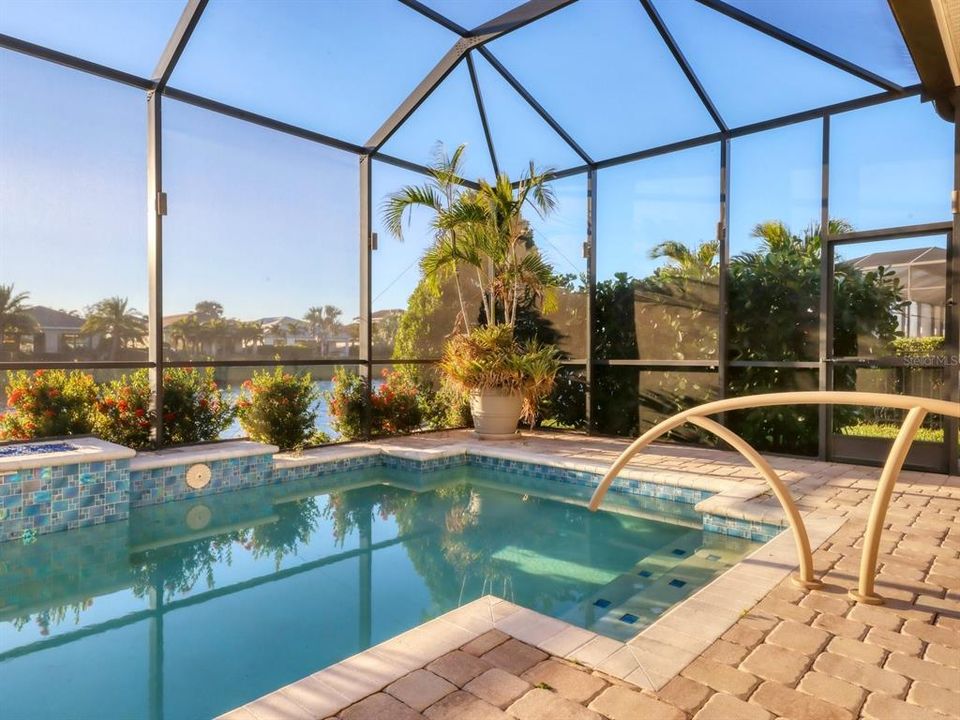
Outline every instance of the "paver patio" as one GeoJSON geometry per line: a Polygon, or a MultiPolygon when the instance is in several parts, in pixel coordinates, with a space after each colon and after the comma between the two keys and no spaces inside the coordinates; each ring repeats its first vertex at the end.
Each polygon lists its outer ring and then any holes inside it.
{"type": "MultiPolygon", "coordinates": [[[[746,720],[782,717],[791,720],[936,720],[960,716],[960,477],[904,471],[894,493],[883,535],[876,589],[887,600],[884,606],[858,605],[848,597],[847,590],[856,586],[863,533],[879,469],[802,459],[769,457],[803,509],[817,509],[843,518],[844,524],[814,553],[815,567],[825,587],[807,592],[785,579],[723,632],[713,644],[658,690],[641,687],[566,659],[550,656],[502,631],[492,630],[391,684],[385,684],[334,715],[341,720],[391,720],[410,717],[467,720],[514,718],[521,720],[633,720],[746,720]]],[[[736,454],[716,450],[657,445],[633,460],[630,467],[736,478],[747,484],[761,482],[755,472],[736,454]]],[[[611,463],[627,441],[537,433],[520,442],[525,450],[611,463]]],[[[227,715],[233,720],[269,720],[300,716],[277,704],[252,703],[227,715]]],[[[382,443],[394,448],[437,448],[468,437],[461,433],[438,433],[382,443]]],[[[775,509],[776,499],[765,496],[752,502],[775,509]]]]}

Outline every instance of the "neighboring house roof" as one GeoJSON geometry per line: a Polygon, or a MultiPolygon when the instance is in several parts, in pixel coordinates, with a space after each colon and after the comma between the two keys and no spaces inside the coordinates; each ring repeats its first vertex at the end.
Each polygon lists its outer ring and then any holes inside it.
{"type": "Polygon", "coordinates": [[[58,329],[61,330],[79,330],[84,323],[84,319],[76,315],[44,306],[33,306],[25,311],[26,314],[32,317],[42,330],[58,329]]]}
{"type": "Polygon", "coordinates": [[[307,332],[310,328],[304,321],[288,316],[274,316],[270,317],[261,318],[256,321],[262,325],[264,329],[269,329],[279,327],[284,330],[288,330],[292,327],[296,332],[307,332]]]}
{"type": "Polygon", "coordinates": [[[872,270],[880,266],[893,271],[899,279],[903,290],[902,299],[935,305],[942,305],[945,301],[946,277],[946,250],[942,247],[924,247],[873,253],[849,260],[854,267],[863,270],[872,270]]]}
{"type": "Polygon", "coordinates": [[[164,328],[168,327],[173,324],[182,319],[192,316],[194,313],[184,313],[169,315],[163,317],[162,325],[164,328]]]}
{"type": "MultiPolygon", "coordinates": [[[[395,308],[393,309],[387,309],[375,311],[371,313],[371,322],[375,323],[384,319],[404,314],[405,310],[395,308]]],[[[353,317],[353,323],[359,323],[360,317],[353,317]]]]}
{"type": "Polygon", "coordinates": [[[873,269],[880,265],[887,267],[898,265],[906,265],[918,262],[946,262],[946,250],[942,247],[924,247],[873,253],[853,259],[849,262],[855,266],[864,269],[873,269]]]}

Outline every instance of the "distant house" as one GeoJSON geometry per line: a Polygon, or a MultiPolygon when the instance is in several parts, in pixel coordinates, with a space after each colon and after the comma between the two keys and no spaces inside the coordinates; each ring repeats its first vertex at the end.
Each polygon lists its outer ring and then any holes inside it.
{"type": "MultiPolygon", "coordinates": [[[[392,356],[397,331],[400,320],[406,310],[395,308],[372,311],[370,319],[372,339],[375,353],[382,356],[392,356]]],[[[359,332],[360,322],[360,317],[354,317],[354,326],[359,332]]]]}
{"type": "MultiPolygon", "coordinates": [[[[291,316],[269,316],[247,322],[229,318],[221,319],[214,322],[200,322],[195,312],[163,316],[164,343],[174,351],[184,351],[195,354],[214,356],[232,353],[257,354],[258,349],[292,347],[310,348],[318,341],[309,324],[291,316]],[[255,339],[248,335],[244,336],[244,329],[255,328],[255,339]]],[[[335,332],[321,339],[329,357],[348,357],[357,343],[356,333],[351,331],[350,326],[342,326],[335,332]]],[[[275,354],[271,349],[266,356],[271,356],[275,354]]]]}
{"type": "MultiPolygon", "coordinates": [[[[193,312],[167,315],[163,316],[162,323],[163,340],[164,344],[174,349],[183,349],[195,339],[187,337],[183,332],[178,332],[177,323],[194,316],[193,312]]],[[[203,352],[202,343],[196,343],[202,346],[196,348],[198,352],[203,352]]]]}
{"type": "MultiPolygon", "coordinates": [[[[278,347],[283,346],[309,346],[314,344],[316,340],[308,323],[288,316],[262,318],[258,321],[263,327],[263,345],[278,347]]],[[[350,332],[349,326],[341,326],[336,331],[321,339],[322,348],[328,357],[349,357],[351,348],[357,345],[356,335],[350,332]]]]}
{"type": "Polygon", "coordinates": [[[263,330],[263,345],[275,347],[290,346],[312,343],[314,339],[308,324],[301,320],[288,316],[263,317],[256,321],[260,324],[263,330]]]}
{"type": "Polygon", "coordinates": [[[387,309],[375,311],[371,314],[371,324],[376,325],[379,323],[390,320],[392,318],[398,317],[404,314],[405,310],[397,308],[387,309]]]}
{"type": "Polygon", "coordinates": [[[881,266],[895,273],[900,282],[903,301],[907,303],[901,310],[898,319],[900,331],[907,337],[944,336],[946,327],[946,250],[942,247],[927,247],[873,253],[849,260],[853,266],[864,271],[871,271],[881,266]]]}
{"type": "Polygon", "coordinates": [[[333,335],[329,340],[327,346],[327,355],[330,357],[350,357],[353,350],[359,346],[359,326],[351,324],[342,327],[339,332],[333,335]]]}
{"type": "Polygon", "coordinates": [[[20,337],[20,352],[49,355],[71,355],[84,350],[91,350],[97,345],[98,337],[80,335],[80,331],[84,323],[84,319],[78,315],[40,305],[26,309],[26,314],[33,318],[38,327],[38,332],[31,334],[25,334],[20,337]]]}

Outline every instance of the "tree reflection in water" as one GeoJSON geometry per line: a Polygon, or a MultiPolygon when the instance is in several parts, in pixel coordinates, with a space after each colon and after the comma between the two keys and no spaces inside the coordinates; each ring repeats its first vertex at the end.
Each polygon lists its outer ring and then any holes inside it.
{"type": "Polygon", "coordinates": [[[214,571],[215,565],[232,565],[234,544],[246,542],[250,531],[233,531],[207,538],[169,545],[132,554],[130,560],[135,576],[133,591],[137,597],[146,597],[161,584],[167,600],[192,591],[201,578],[205,579],[207,590],[215,586],[214,571]]]}
{"type": "Polygon", "coordinates": [[[21,608],[41,606],[40,612],[18,613],[17,630],[34,620],[44,634],[71,615],[79,617],[91,602],[81,600],[121,586],[131,587],[134,597],[147,599],[152,606],[216,587],[218,578],[248,576],[244,582],[269,582],[269,574],[254,566],[224,573],[241,554],[248,560],[272,559],[272,572],[281,573],[284,559],[303,554],[306,565],[322,566],[356,554],[361,559],[360,606],[368,604],[374,581],[370,561],[382,546],[398,544],[409,559],[409,566],[394,568],[399,581],[424,587],[423,615],[434,617],[484,594],[497,594],[543,612],[564,613],[661,546],[697,530],[616,513],[590,513],[580,506],[536,496],[495,474],[475,467],[433,474],[392,474],[390,480],[405,487],[376,483],[330,492],[330,480],[293,483],[205,500],[215,521],[207,538],[183,527],[184,508],[150,509],[137,519],[141,529],[133,541],[142,549],[126,554],[127,540],[117,540],[117,561],[124,572],[108,586],[85,574],[89,587],[79,588],[74,580],[43,584],[70,587],[73,592],[28,593],[17,599],[21,608]]]}
{"type": "Polygon", "coordinates": [[[274,509],[278,517],[277,521],[255,527],[250,535],[249,541],[244,543],[257,558],[273,555],[276,570],[280,569],[283,558],[290,555],[296,555],[301,545],[307,545],[322,516],[315,496],[275,505],[274,509]]]}

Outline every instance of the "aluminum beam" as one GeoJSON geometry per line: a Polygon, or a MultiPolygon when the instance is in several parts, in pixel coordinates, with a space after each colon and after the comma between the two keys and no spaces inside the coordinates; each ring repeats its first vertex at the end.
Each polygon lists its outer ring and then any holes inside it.
{"type": "Polygon", "coordinates": [[[528,1],[470,30],[469,36],[474,39],[480,40],[484,43],[525,26],[571,4],[577,0],[528,0],[528,1]]]}
{"type": "Polygon", "coordinates": [[[526,89],[500,62],[486,47],[480,47],[478,51],[497,71],[507,82],[574,151],[583,161],[587,165],[591,165],[594,161],[585,151],[564,129],[533,97],[526,89]]]}
{"type": "Polygon", "coordinates": [[[593,434],[596,426],[596,395],[594,391],[595,369],[590,360],[594,354],[595,341],[597,264],[597,235],[596,231],[598,192],[597,173],[594,168],[587,172],[586,234],[587,276],[588,293],[586,300],[586,308],[587,322],[585,344],[585,352],[587,360],[585,367],[586,384],[585,401],[587,432],[593,434]]]}
{"type": "Polygon", "coordinates": [[[466,60],[471,82],[487,145],[494,171],[495,176],[499,176],[500,172],[491,132],[473,60],[472,54],[468,52],[466,56],[466,60]]]}
{"type": "Polygon", "coordinates": [[[728,128],[717,109],[670,32],[659,13],[652,4],[651,0],[639,0],[670,52],[720,131],[725,132],[728,128]]]}
{"type": "Polygon", "coordinates": [[[359,191],[360,224],[359,243],[360,269],[359,300],[359,353],[360,373],[365,382],[365,393],[366,399],[362,424],[364,438],[370,438],[372,416],[371,407],[371,396],[373,376],[372,323],[372,226],[373,219],[372,176],[372,158],[368,155],[362,155],[359,159],[360,178],[359,191]]]}
{"type": "Polygon", "coordinates": [[[144,78],[103,65],[32,43],[4,34],[0,34],[0,48],[2,48],[47,61],[66,67],[144,90],[150,90],[154,85],[150,79],[144,78]]]}
{"type": "Polygon", "coordinates": [[[188,0],[178,21],[152,74],[152,79],[157,89],[161,91],[165,88],[209,0],[188,0]]]}
{"type": "Polygon", "coordinates": [[[470,31],[432,8],[417,0],[398,0],[404,5],[434,22],[444,27],[454,33],[464,37],[468,36],[470,31]]]}
{"type": "Polygon", "coordinates": [[[531,0],[470,31],[469,35],[458,40],[365,144],[366,153],[372,153],[378,151],[448,75],[453,71],[469,50],[483,45],[568,5],[575,0],[531,0]]]}
{"type": "Polygon", "coordinates": [[[147,146],[146,151],[147,177],[146,181],[148,298],[148,358],[151,366],[148,372],[151,391],[151,408],[156,412],[152,431],[154,441],[160,446],[163,436],[163,382],[164,364],[163,341],[163,216],[165,202],[162,181],[162,94],[150,90],[147,95],[147,146]]]}
{"type": "MultiPolygon", "coordinates": [[[[820,236],[821,242],[820,277],[819,333],[819,364],[818,387],[820,391],[833,391],[833,368],[829,361],[833,354],[833,304],[834,252],[833,245],[828,241],[830,216],[829,207],[830,117],[826,116],[822,119],[820,236]]],[[[833,413],[832,406],[824,404],[818,407],[819,432],[818,443],[818,456],[820,460],[827,460],[832,454],[832,435],[833,413]]]]}
{"type": "Polygon", "coordinates": [[[854,63],[787,32],[783,29],[762,20],[720,0],[695,0],[701,4],[753,29],[769,36],[815,58],[853,75],[865,81],[889,91],[899,91],[903,89],[900,85],[854,63]]]}

